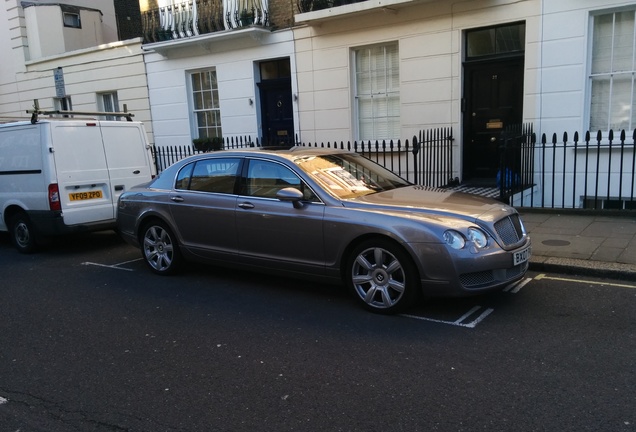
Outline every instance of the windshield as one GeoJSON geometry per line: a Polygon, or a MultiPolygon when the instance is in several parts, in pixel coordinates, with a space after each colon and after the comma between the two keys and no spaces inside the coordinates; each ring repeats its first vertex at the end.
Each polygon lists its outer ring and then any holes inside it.
{"type": "Polygon", "coordinates": [[[389,190],[409,185],[410,183],[374,162],[355,153],[337,153],[339,154],[303,156],[296,158],[294,162],[324,188],[342,199],[347,199],[389,190]]]}

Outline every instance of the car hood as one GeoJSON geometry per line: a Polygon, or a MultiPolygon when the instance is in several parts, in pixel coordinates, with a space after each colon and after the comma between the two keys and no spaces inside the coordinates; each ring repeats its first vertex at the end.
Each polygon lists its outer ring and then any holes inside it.
{"type": "Polygon", "coordinates": [[[409,186],[367,195],[344,201],[343,206],[365,208],[369,210],[382,210],[390,212],[424,213],[431,216],[446,217],[458,217],[468,220],[480,219],[486,221],[492,222],[516,212],[513,208],[493,199],[465,193],[422,186],[409,186]]]}

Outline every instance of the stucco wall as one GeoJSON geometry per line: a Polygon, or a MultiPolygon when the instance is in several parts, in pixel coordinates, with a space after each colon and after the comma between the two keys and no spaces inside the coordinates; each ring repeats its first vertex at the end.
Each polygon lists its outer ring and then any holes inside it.
{"type": "MultiPolygon", "coordinates": [[[[5,1],[0,11],[0,54],[3,59],[9,59],[13,61],[0,62],[0,121],[7,121],[13,119],[27,119],[26,110],[31,109],[34,98],[38,100],[41,109],[53,109],[56,95],[54,76],[54,70],[61,66],[64,75],[66,93],[71,99],[74,111],[98,111],[97,93],[117,92],[121,110],[126,103],[129,111],[135,114],[135,119],[144,122],[149,133],[149,139],[153,143],[152,126],[143,52],[141,48],[141,39],[132,39],[122,42],[117,41],[99,46],[34,60],[29,59],[26,26],[19,0],[5,1]]],[[[92,2],[93,7],[103,6],[105,11],[109,10],[106,0],[92,2]]],[[[75,1],[68,4],[80,4],[83,2],[75,1]]],[[[114,23],[114,9],[111,14],[114,23]]]]}
{"type": "MultiPolygon", "coordinates": [[[[441,1],[403,5],[393,11],[379,9],[357,16],[334,18],[316,25],[311,24],[294,29],[297,53],[300,112],[300,123],[304,140],[329,141],[355,138],[355,121],[353,109],[351,54],[353,49],[368,45],[398,41],[400,58],[401,139],[409,139],[423,129],[442,126],[458,127],[461,121],[463,30],[523,20],[527,23],[526,56],[537,57],[531,51],[535,50],[540,37],[539,28],[540,1],[530,0],[521,2],[505,1],[484,1],[459,2],[441,1]]],[[[531,94],[536,83],[526,78],[526,94],[531,94]]]]}
{"type": "Polygon", "coordinates": [[[589,125],[588,55],[590,14],[615,8],[635,6],[636,2],[621,0],[500,1],[477,0],[473,1],[436,1],[396,7],[393,11],[378,9],[360,15],[350,14],[294,28],[297,54],[300,120],[304,140],[329,141],[355,138],[355,114],[353,110],[351,51],[359,46],[398,41],[400,54],[401,139],[410,138],[420,130],[440,126],[452,126],[457,131],[461,130],[461,101],[463,94],[462,62],[464,55],[462,37],[464,30],[524,20],[526,24],[526,36],[523,114],[524,122],[533,122],[536,130],[555,132],[585,130],[589,125]]]}
{"type": "Polygon", "coordinates": [[[584,132],[589,128],[589,108],[590,100],[589,89],[590,35],[591,15],[600,11],[611,11],[617,8],[636,7],[635,1],[598,0],[561,0],[559,1],[544,1],[541,24],[543,45],[538,58],[534,63],[538,66],[528,65],[529,74],[535,77],[538,84],[528,96],[537,101],[534,111],[528,110],[526,116],[528,120],[534,122],[538,130],[548,134],[567,132],[572,136],[575,131],[584,132]]]}
{"type": "MultiPolygon", "coordinates": [[[[259,103],[256,82],[256,66],[259,61],[271,59],[290,58],[293,75],[295,68],[292,35],[290,30],[251,36],[247,34],[237,38],[225,39],[211,38],[205,43],[192,43],[161,54],[152,51],[152,45],[146,47],[150,50],[146,55],[149,92],[157,146],[190,145],[195,134],[191,120],[190,90],[188,80],[190,72],[211,68],[215,68],[217,74],[222,121],[222,132],[224,137],[258,136],[259,127],[258,120],[259,103]]],[[[292,79],[292,91],[295,92],[295,83],[292,79]]]]}
{"type": "Polygon", "coordinates": [[[72,54],[53,57],[42,61],[28,62],[25,70],[13,73],[13,80],[2,86],[3,92],[0,96],[0,117],[28,119],[26,110],[31,109],[34,99],[38,99],[40,108],[45,110],[54,108],[53,100],[56,96],[54,77],[54,70],[59,67],[63,69],[66,94],[71,97],[73,111],[98,111],[97,94],[107,92],[117,92],[120,109],[126,104],[129,111],[133,113],[135,120],[143,121],[149,134],[149,140],[154,143],[144,62],[141,47],[141,39],[111,44],[95,49],[77,51],[72,54]]]}

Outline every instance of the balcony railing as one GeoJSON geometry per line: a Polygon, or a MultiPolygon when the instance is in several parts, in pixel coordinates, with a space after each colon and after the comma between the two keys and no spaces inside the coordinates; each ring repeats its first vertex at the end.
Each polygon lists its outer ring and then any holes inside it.
{"type": "Polygon", "coordinates": [[[197,0],[178,3],[173,6],[169,6],[150,9],[142,13],[142,19],[144,43],[150,43],[187,38],[222,31],[232,30],[254,25],[269,27],[268,0],[197,0]]]}

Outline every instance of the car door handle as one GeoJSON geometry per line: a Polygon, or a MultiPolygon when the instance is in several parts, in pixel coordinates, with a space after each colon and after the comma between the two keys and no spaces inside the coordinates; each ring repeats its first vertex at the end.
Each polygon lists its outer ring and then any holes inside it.
{"type": "Polygon", "coordinates": [[[246,202],[238,204],[238,208],[239,207],[243,209],[253,209],[254,207],[254,205],[248,202],[246,202]]]}
{"type": "Polygon", "coordinates": [[[170,198],[172,201],[177,202],[182,202],[185,200],[180,196],[174,196],[170,198]]]}

